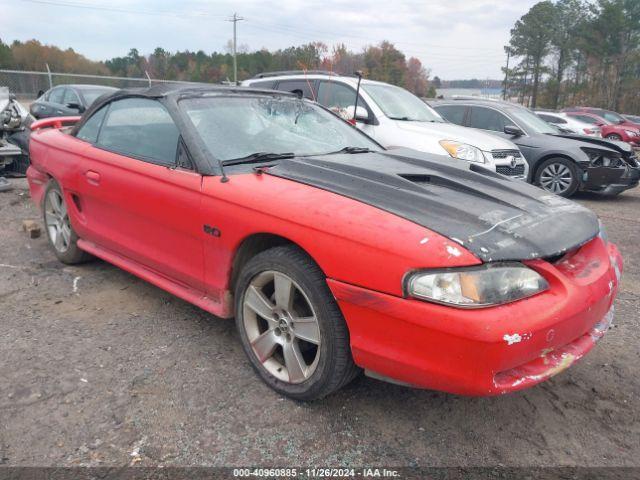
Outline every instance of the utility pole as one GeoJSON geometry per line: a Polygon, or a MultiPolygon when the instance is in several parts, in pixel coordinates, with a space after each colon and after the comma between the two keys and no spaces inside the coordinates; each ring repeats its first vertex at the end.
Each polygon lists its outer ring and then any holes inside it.
{"type": "Polygon", "coordinates": [[[236,25],[238,21],[244,20],[244,18],[238,16],[235,12],[232,17],[227,21],[233,22],[233,46],[232,44],[233,50],[233,79],[234,85],[237,85],[237,30],[236,25]]]}
{"type": "Polygon", "coordinates": [[[505,48],[507,55],[505,74],[504,84],[503,95],[503,100],[506,100],[507,96],[508,84],[509,64],[511,49],[508,47],[505,48]]]}

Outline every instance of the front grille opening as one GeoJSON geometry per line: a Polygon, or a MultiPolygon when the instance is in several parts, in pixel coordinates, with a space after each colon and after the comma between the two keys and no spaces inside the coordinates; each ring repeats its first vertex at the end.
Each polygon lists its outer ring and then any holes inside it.
{"type": "Polygon", "coordinates": [[[525,171],[525,165],[521,164],[514,167],[507,165],[502,165],[496,166],[497,173],[508,176],[520,176],[524,175],[525,171]]]}
{"type": "Polygon", "coordinates": [[[494,150],[490,153],[494,159],[503,159],[509,157],[507,156],[511,156],[518,159],[521,158],[521,152],[517,150],[494,150]]]}

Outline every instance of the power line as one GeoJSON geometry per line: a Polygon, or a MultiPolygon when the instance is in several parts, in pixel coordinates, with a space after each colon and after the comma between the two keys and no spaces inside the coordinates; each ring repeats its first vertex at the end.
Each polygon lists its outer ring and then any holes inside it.
{"type": "MultiPolygon", "coordinates": [[[[308,29],[300,30],[292,26],[267,22],[260,20],[260,23],[286,31],[299,32],[307,35],[311,34],[322,35],[327,35],[337,37],[347,37],[370,41],[370,37],[346,32],[330,32],[326,30],[308,29]]],[[[449,45],[441,45],[422,42],[415,42],[397,41],[392,43],[398,44],[411,45],[433,48],[446,49],[473,51],[486,50],[494,51],[494,49],[489,47],[457,47],[449,45]]]]}
{"type": "MultiPolygon", "coordinates": [[[[144,15],[154,15],[190,18],[204,17],[227,18],[227,15],[215,14],[204,11],[189,13],[151,10],[139,10],[96,4],[83,4],[67,0],[22,0],[28,2],[48,5],[57,6],[123,13],[128,13],[144,15]]],[[[336,38],[342,38],[346,37],[366,41],[370,41],[370,37],[347,32],[332,32],[327,30],[317,29],[308,29],[300,30],[293,26],[264,21],[261,19],[257,22],[261,24],[263,29],[271,28],[272,30],[299,34],[308,39],[310,35],[329,36],[336,38]]],[[[494,52],[495,50],[489,47],[460,47],[448,45],[419,42],[395,41],[391,43],[399,45],[409,45],[447,50],[472,51],[489,51],[494,52]]]]}
{"type": "MultiPolygon", "coordinates": [[[[402,47],[402,53],[416,54],[435,59],[448,60],[454,59],[459,60],[485,61],[487,58],[494,61],[502,60],[504,54],[496,52],[489,54],[488,53],[472,54],[462,55],[464,54],[449,54],[441,52],[436,52],[421,50],[410,50],[402,47]]],[[[308,34],[303,32],[278,30],[278,28],[264,26],[253,23],[247,26],[247,28],[268,32],[276,33],[287,36],[301,38],[308,42],[310,38],[308,34]]],[[[344,44],[353,50],[352,45],[348,45],[344,44]]],[[[394,44],[399,44],[402,42],[390,42],[394,44]]]]}
{"type": "Polygon", "coordinates": [[[166,16],[188,18],[201,17],[218,17],[222,18],[227,16],[220,14],[211,14],[207,12],[200,12],[186,13],[165,11],[149,10],[137,10],[119,7],[115,7],[104,5],[92,4],[94,5],[75,3],[77,2],[49,0],[21,0],[24,2],[63,7],[78,8],[88,10],[92,10],[105,11],[119,13],[127,13],[145,15],[166,16]]]}
{"type": "MultiPolygon", "coordinates": [[[[487,61],[496,62],[504,55],[490,48],[462,47],[424,43],[398,41],[390,43],[397,45],[414,45],[441,50],[446,49],[458,50],[470,52],[466,54],[462,53],[449,54],[442,51],[430,51],[402,48],[403,53],[420,56],[433,61],[460,61],[460,65],[455,66],[454,70],[481,65],[487,61]],[[482,50],[495,53],[471,53],[482,50]]],[[[110,6],[102,4],[83,4],[70,0],[21,0],[27,2],[45,5],[120,13],[127,13],[141,15],[165,16],[195,19],[207,17],[225,19],[234,23],[234,40],[237,21],[246,20],[235,15],[229,19],[228,15],[216,14],[204,11],[188,13],[152,10],[139,10],[110,6]]],[[[346,37],[363,40],[369,43],[372,38],[350,33],[338,33],[317,29],[308,29],[300,30],[289,25],[266,22],[261,19],[250,23],[246,27],[269,32],[273,32],[290,37],[298,37],[309,43],[311,35],[328,36],[335,38],[341,43],[339,39],[346,37]]],[[[234,41],[234,81],[237,81],[237,41],[234,41]]],[[[346,46],[353,51],[352,45],[346,46]]]]}

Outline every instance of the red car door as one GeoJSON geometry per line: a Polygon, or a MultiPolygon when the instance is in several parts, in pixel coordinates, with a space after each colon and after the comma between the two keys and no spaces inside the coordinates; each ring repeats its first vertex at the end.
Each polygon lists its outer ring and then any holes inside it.
{"type": "Polygon", "coordinates": [[[85,156],[79,164],[77,186],[83,238],[143,265],[174,280],[198,290],[203,290],[203,236],[200,206],[202,177],[184,162],[177,163],[180,142],[179,131],[165,107],[153,99],[129,98],[113,102],[94,114],[78,132],[77,137],[94,144],[84,151],[85,156]]]}

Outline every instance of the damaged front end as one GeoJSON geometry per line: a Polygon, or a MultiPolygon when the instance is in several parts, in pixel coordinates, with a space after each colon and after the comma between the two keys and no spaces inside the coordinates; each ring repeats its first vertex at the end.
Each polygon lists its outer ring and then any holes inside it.
{"type": "MultiPolygon", "coordinates": [[[[614,313],[612,309],[622,270],[622,260],[615,245],[609,243],[596,214],[574,202],[472,165],[450,162],[417,152],[399,149],[394,151],[363,153],[354,158],[343,155],[283,160],[265,173],[340,194],[391,213],[450,239],[454,244],[445,246],[442,258],[454,259],[470,251],[482,264],[452,265],[445,260],[439,265],[417,258],[415,268],[405,273],[402,296],[389,295],[333,279],[328,282],[349,326],[354,361],[372,376],[419,387],[470,395],[499,395],[532,386],[564,370],[586,354],[604,334],[614,313]]],[[[423,249],[430,260],[439,254],[427,240],[423,249]]]]}
{"type": "Polygon", "coordinates": [[[12,173],[25,174],[29,164],[29,154],[28,150],[29,134],[29,127],[34,119],[24,107],[10,93],[8,87],[0,87],[0,173],[12,173]]]}
{"type": "MultiPolygon", "coordinates": [[[[580,148],[585,155],[586,159],[578,164],[581,171],[581,182],[583,190],[597,192],[607,195],[616,195],[637,186],[640,181],[640,163],[634,150],[627,143],[594,138],[587,139],[579,137],[582,142],[592,144],[592,146],[584,146],[580,148]]],[[[574,136],[562,135],[568,138],[575,138],[574,136]]]]}

